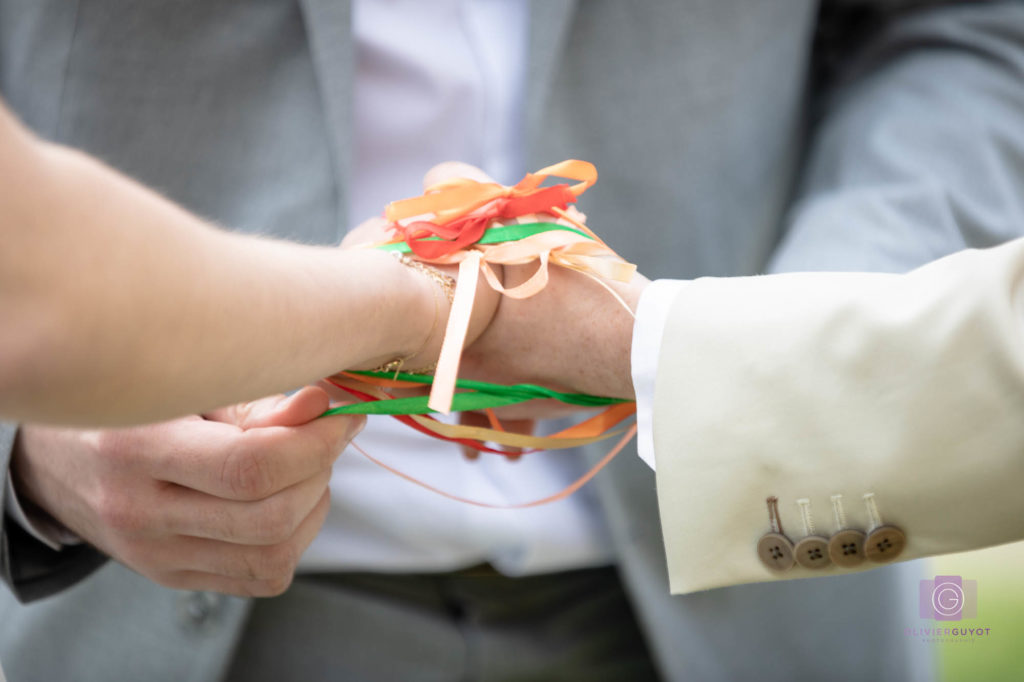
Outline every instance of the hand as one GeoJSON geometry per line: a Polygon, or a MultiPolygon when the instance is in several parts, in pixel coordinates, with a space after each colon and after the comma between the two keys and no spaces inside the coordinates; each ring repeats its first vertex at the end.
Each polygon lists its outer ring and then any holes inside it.
{"type": "Polygon", "coordinates": [[[339,417],[316,418],[328,407],[328,395],[320,388],[308,387],[287,398],[278,396],[164,423],[122,430],[84,431],[24,426],[12,458],[12,472],[19,495],[113,558],[159,584],[177,589],[210,590],[244,596],[274,596],[289,587],[297,562],[322,525],[329,507],[328,485],[334,460],[365,423],[365,418],[339,417]]]}
{"type": "MultiPolygon", "coordinates": [[[[559,267],[550,267],[548,285],[536,295],[524,300],[504,299],[491,323],[482,335],[464,351],[460,371],[462,377],[507,384],[533,383],[564,391],[634,400],[630,358],[634,318],[603,288],[582,274],[559,267]]],[[[580,409],[552,401],[533,401],[497,410],[500,417],[514,419],[549,418],[575,412],[580,409]]],[[[634,311],[648,280],[638,273],[629,284],[608,283],[634,311]]],[[[505,267],[505,287],[513,286],[527,279],[536,267],[528,266],[505,267]]]]}

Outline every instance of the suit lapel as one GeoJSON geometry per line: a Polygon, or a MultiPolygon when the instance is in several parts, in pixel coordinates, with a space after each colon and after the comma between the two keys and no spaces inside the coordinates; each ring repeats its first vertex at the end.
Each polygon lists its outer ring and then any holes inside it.
{"type": "Polygon", "coordinates": [[[526,102],[526,134],[527,156],[531,169],[535,163],[545,163],[543,151],[536,149],[538,140],[537,131],[542,124],[545,105],[558,59],[564,50],[570,24],[576,8],[577,0],[530,0],[529,41],[529,61],[527,73],[526,102]]]}
{"type": "Polygon", "coordinates": [[[352,37],[351,3],[347,0],[299,0],[309,41],[313,64],[321,95],[336,178],[338,236],[342,238],[347,228],[346,194],[351,172],[352,93],[355,70],[355,52],[352,37]]]}

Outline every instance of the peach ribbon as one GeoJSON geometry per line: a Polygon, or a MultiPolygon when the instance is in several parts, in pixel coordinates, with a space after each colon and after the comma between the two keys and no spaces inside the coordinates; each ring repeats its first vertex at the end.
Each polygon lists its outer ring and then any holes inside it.
{"type": "Polygon", "coordinates": [[[404,472],[372,456],[353,441],[349,444],[371,462],[400,477],[418,486],[452,500],[475,506],[494,509],[519,509],[539,506],[563,499],[571,495],[588,482],[616,456],[636,433],[637,428],[634,423],[623,436],[609,452],[588,471],[570,485],[560,491],[542,498],[527,502],[504,505],[478,501],[453,494],[431,485],[404,472]]]}
{"type": "MultiPolygon", "coordinates": [[[[465,178],[453,178],[429,187],[422,196],[405,199],[390,203],[385,210],[385,218],[394,223],[407,218],[432,214],[436,225],[444,225],[490,202],[497,200],[509,200],[513,207],[526,206],[528,197],[537,195],[541,184],[549,177],[553,176],[577,180],[577,184],[570,186],[557,186],[547,190],[558,190],[543,199],[553,198],[565,203],[571,203],[597,181],[597,168],[589,162],[577,160],[566,160],[544,168],[534,173],[529,173],[516,185],[509,187],[494,183],[485,183],[465,178]],[[514,200],[520,200],[522,204],[516,204],[514,200]]],[[[549,208],[556,203],[550,203],[528,210],[523,210],[516,214],[533,213],[549,208]]]]}
{"type": "Polygon", "coordinates": [[[479,272],[494,290],[511,298],[524,299],[535,295],[547,285],[549,264],[558,265],[584,274],[605,288],[632,314],[628,305],[606,284],[606,280],[629,282],[637,268],[622,259],[566,208],[597,181],[597,172],[593,164],[578,160],[567,160],[528,174],[513,187],[461,178],[451,179],[428,188],[424,195],[390,203],[384,214],[397,236],[389,244],[405,241],[419,260],[437,264],[459,264],[459,277],[428,404],[431,409],[446,414],[450,412],[461,355],[474,302],[479,272]],[[476,244],[493,221],[508,220],[527,222],[538,213],[548,213],[584,232],[585,236],[570,231],[554,230],[533,235],[518,241],[487,245],[476,244]],[[511,288],[505,288],[493,270],[493,265],[521,265],[537,261],[539,268],[526,282],[511,288]],[[550,176],[578,181],[572,185],[539,186],[550,176]]]}

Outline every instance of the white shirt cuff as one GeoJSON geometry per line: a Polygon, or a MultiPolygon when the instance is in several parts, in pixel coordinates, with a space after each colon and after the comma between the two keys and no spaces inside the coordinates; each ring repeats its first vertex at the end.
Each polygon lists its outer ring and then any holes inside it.
{"type": "Polygon", "coordinates": [[[653,429],[653,404],[655,392],[655,385],[662,340],[672,302],[683,286],[689,282],[682,280],[656,280],[646,287],[639,300],[633,334],[631,354],[632,375],[637,405],[637,438],[638,454],[651,468],[655,469],[653,429]]]}
{"type": "Polygon", "coordinates": [[[4,500],[4,512],[34,538],[55,551],[59,551],[64,546],[81,544],[82,540],[74,533],[53,521],[38,516],[30,517],[19,502],[9,471],[6,477],[6,488],[4,500]]]}

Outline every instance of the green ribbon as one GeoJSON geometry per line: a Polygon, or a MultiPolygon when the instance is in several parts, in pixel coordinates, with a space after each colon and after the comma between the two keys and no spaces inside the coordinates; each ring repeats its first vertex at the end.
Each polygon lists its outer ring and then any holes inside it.
{"type": "MultiPolygon", "coordinates": [[[[574,393],[564,393],[533,384],[504,385],[472,380],[458,379],[456,387],[467,391],[454,394],[451,412],[474,411],[516,404],[536,399],[552,399],[563,403],[585,407],[599,407],[631,402],[623,399],[603,397],[574,393]]],[[[426,414],[433,412],[427,405],[430,396],[420,396],[351,404],[329,409],[323,416],[343,414],[394,415],[426,414]]],[[[433,380],[432,376],[401,373],[355,371],[350,374],[430,385],[433,380]]]]}
{"type": "MultiPolygon", "coordinates": [[[[455,386],[465,391],[454,395],[451,412],[475,411],[506,406],[538,399],[552,399],[563,403],[585,407],[599,407],[631,402],[627,400],[574,393],[564,393],[533,384],[504,385],[472,380],[458,379],[455,386]]],[[[417,415],[435,412],[427,406],[429,396],[419,396],[350,404],[329,409],[321,416],[340,415],[417,415]]],[[[491,244],[517,241],[545,232],[556,230],[568,231],[593,241],[592,236],[574,227],[552,222],[532,223],[489,227],[477,244],[491,244]]],[[[431,385],[433,376],[401,373],[354,371],[350,374],[431,385]]],[[[391,252],[410,253],[412,249],[403,241],[379,246],[378,249],[391,252]]],[[[443,241],[440,237],[426,237],[424,241],[443,241]]]]}
{"type": "MultiPolygon", "coordinates": [[[[592,236],[576,228],[558,223],[545,222],[538,223],[516,224],[488,228],[477,244],[487,245],[506,242],[517,241],[545,232],[556,230],[572,232],[585,238],[593,240],[592,236]]],[[[411,249],[407,243],[403,241],[379,246],[378,250],[403,253],[410,253],[411,249]]],[[[422,241],[444,241],[439,236],[425,237],[422,241]]]]}

